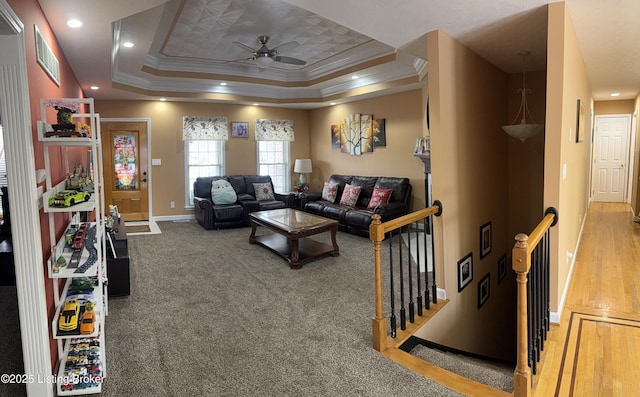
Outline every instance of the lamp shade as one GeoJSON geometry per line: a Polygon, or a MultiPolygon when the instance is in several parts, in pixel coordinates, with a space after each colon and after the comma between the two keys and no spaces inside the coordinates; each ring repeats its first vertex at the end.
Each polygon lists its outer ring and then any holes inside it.
{"type": "Polygon", "coordinates": [[[544,129],[544,125],[540,124],[528,124],[523,123],[519,124],[502,126],[502,129],[509,135],[517,139],[521,140],[521,142],[525,142],[526,139],[536,135],[544,129]]]}
{"type": "Polygon", "coordinates": [[[294,172],[299,173],[311,173],[312,171],[312,164],[310,159],[296,159],[295,161],[294,168],[294,172]]]}
{"type": "Polygon", "coordinates": [[[261,55],[256,58],[256,62],[259,68],[261,69],[265,69],[269,67],[273,62],[274,60],[269,56],[268,55],[264,56],[261,55]]]}

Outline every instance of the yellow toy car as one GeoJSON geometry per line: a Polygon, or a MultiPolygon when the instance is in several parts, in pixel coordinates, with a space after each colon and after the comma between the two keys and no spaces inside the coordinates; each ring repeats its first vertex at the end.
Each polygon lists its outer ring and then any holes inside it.
{"type": "Polygon", "coordinates": [[[58,329],[61,331],[72,331],[78,329],[78,322],[79,318],[80,306],[79,302],[75,300],[65,301],[63,309],[59,317],[58,329]]]}

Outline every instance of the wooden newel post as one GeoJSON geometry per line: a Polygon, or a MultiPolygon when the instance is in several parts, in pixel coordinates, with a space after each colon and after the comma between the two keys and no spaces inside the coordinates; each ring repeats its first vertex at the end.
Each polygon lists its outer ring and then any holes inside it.
{"type": "Polygon", "coordinates": [[[380,252],[381,244],[384,238],[384,230],[381,223],[381,216],[375,213],[372,218],[372,222],[370,226],[370,239],[374,244],[374,258],[375,306],[375,315],[372,319],[372,340],[373,348],[380,352],[384,351],[387,347],[386,342],[386,319],[383,314],[382,286],[381,265],[381,254],[380,252]]]}
{"type": "Polygon", "coordinates": [[[516,243],[512,251],[512,267],[517,276],[517,363],[514,375],[514,397],[531,397],[531,370],[528,365],[528,335],[527,312],[527,282],[528,274],[531,264],[530,255],[528,252],[528,236],[522,232],[515,237],[516,243]]]}

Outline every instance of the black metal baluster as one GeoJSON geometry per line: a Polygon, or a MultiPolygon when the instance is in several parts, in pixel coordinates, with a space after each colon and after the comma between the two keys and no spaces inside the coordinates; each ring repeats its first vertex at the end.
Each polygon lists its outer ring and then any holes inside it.
{"type": "MultiPolygon", "coordinates": [[[[408,247],[407,252],[407,266],[408,270],[409,298],[409,322],[414,324],[415,320],[415,305],[413,295],[413,278],[411,262],[412,257],[411,252],[411,240],[410,229],[407,233],[408,242],[407,247],[408,247]]],[[[402,242],[402,232],[400,228],[400,238],[402,242]]]]}
{"type": "Polygon", "coordinates": [[[544,241],[545,247],[545,269],[546,273],[545,278],[546,291],[545,298],[545,318],[546,322],[545,333],[545,341],[547,333],[550,329],[550,233],[548,230],[544,241]]]}
{"type": "Polygon", "coordinates": [[[539,335],[541,324],[541,307],[540,294],[541,290],[540,285],[541,285],[540,270],[540,251],[538,245],[535,250],[536,254],[536,266],[535,270],[536,278],[535,301],[536,305],[535,309],[536,323],[535,322],[536,330],[536,334],[534,335],[535,341],[535,356],[536,368],[540,358],[540,346],[539,335]]]}
{"type": "MultiPolygon", "coordinates": [[[[424,260],[425,268],[425,294],[424,298],[425,302],[425,307],[428,311],[430,309],[430,305],[431,299],[430,300],[429,279],[429,273],[427,247],[427,229],[428,225],[425,217],[423,220],[423,244],[425,248],[425,256],[424,260]]],[[[433,274],[432,272],[432,281],[435,285],[435,269],[433,274]]],[[[433,249],[431,253],[433,261],[433,249]]]]}
{"type": "MultiPolygon", "coordinates": [[[[419,316],[422,316],[423,309],[423,305],[421,291],[420,265],[420,242],[418,230],[418,225],[416,221],[412,224],[415,228],[416,244],[416,252],[417,250],[416,259],[416,269],[417,291],[417,299],[416,297],[417,305],[417,312],[419,316]]],[[[409,231],[409,241],[411,241],[410,230],[409,231]]]]}
{"type": "Polygon", "coordinates": [[[394,284],[393,257],[393,246],[390,235],[391,234],[387,233],[387,238],[389,242],[389,260],[390,282],[390,308],[391,312],[390,319],[391,333],[391,337],[395,338],[397,333],[397,321],[395,311],[395,299],[394,284]]]}
{"type": "Polygon", "coordinates": [[[404,273],[402,249],[402,236],[398,233],[399,259],[399,267],[400,289],[400,302],[401,306],[400,313],[400,328],[404,331],[406,328],[406,315],[405,300],[404,295],[405,297],[404,284],[404,273]]]}

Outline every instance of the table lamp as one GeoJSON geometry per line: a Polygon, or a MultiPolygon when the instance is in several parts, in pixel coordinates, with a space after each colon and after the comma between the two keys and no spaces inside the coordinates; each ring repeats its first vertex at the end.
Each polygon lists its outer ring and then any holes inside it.
{"type": "Polygon", "coordinates": [[[294,166],[294,172],[298,173],[300,174],[299,178],[299,182],[301,186],[305,185],[307,183],[305,175],[307,173],[312,173],[312,165],[310,159],[296,159],[294,166]]]}

